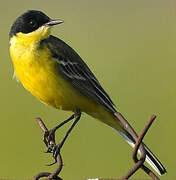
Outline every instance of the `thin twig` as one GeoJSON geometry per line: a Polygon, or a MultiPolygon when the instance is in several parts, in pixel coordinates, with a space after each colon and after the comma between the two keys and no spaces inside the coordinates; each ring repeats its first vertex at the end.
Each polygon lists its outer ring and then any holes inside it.
{"type": "MultiPolygon", "coordinates": [[[[133,153],[133,158],[134,162],[137,162],[138,161],[137,156],[138,149],[139,145],[143,142],[142,141],[148,130],[156,118],[156,115],[152,115],[150,119],[146,125],[141,133],[141,134],[138,139],[138,140],[135,145],[133,153]]],[[[150,177],[152,177],[153,180],[159,180],[159,178],[155,175],[153,171],[152,171],[143,164],[141,167],[150,177]]]]}
{"type": "Polygon", "coordinates": [[[153,172],[153,171],[148,168],[143,164],[145,161],[146,153],[144,147],[142,143],[142,141],[148,130],[155,119],[157,117],[154,115],[153,114],[149,121],[146,125],[141,133],[141,134],[138,138],[137,134],[127,121],[121,114],[122,113],[117,112],[116,114],[115,112],[116,117],[119,119],[123,126],[130,134],[134,139],[136,142],[133,153],[133,159],[136,164],[135,165],[122,179],[128,179],[140,168],[151,177],[152,177],[153,180],[159,180],[159,179],[153,172]],[[140,160],[138,160],[137,155],[137,153],[140,148],[141,156],[140,160]]]}
{"type": "Polygon", "coordinates": [[[137,153],[140,145],[141,144],[144,137],[152,124],[156,118],[155,114],[154,116],[153,114],[150,119],[145,126],[140,135],[138,138],[138,140],[136,142],[133,153],[133,158],[134,162],[137,162],[138,161],[137,157],[137,153]]]}
{"type": "Polygon", "coordinates": [[[35,118],[39,126],[42,130],[44,133],[48,132],[48,130],[46,126],[40,117],[36,117],[38,118],[35,118]]]}

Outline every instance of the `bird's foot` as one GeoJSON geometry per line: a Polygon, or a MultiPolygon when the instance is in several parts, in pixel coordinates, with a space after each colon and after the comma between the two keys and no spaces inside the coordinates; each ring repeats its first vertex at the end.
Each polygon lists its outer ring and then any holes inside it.
{"type": "Polygon", "coordinates": [[[44,135],[43,140],[47,148],[47,152],[49,153],[53,153],[54,151],[54,147],[56,146],[55,139],[55,133],[57,129],[58,129],[68,122],[72,120],[75,116],[74,113],[71,117],[62,122],[58,125],[52,129],[51,130],[47,130],[45,127],[45,131],[44,135]]]}
{"type": "Polygon", "coordinates": [[[61,147],[59,143],[58,145],[51,146],[53,147],[49,149],[48,147],[48,152],[53,154],[54,162],[50,164],[46,165],[48,166],[51,166],[55,164],[56,162],[57,164],[58,158],[57,160],[58,156],[62,156],[60,154],[61,147]]]}
{"type": "Polygon", "coordinates": [[[55,140],[55,131],[56,129],[54,128],[50,130],[45,132],[44,135],[43,140],[47,148],[46,154],[47,153],[51,153],[53,154],[54,162],[50,164],[46,165],[48,166],[51,166],[55,164],[56,162],[57,164],[57,157],[60,153],[60,147],[61,149],[60,145],[56,145],[55,140]]]}
{"type": "Polygon", "coordinates": [[[53,153],[56,145],[55,140],[55,128],[54,128],[50,130],[45,132],[43,138],[43,140],[47,148],[46,154],[47,153],[53,153]]]}

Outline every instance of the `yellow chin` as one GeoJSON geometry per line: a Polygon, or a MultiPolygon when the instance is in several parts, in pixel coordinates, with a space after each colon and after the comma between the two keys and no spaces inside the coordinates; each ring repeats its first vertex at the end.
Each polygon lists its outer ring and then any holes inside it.
{"type": "Polygon", "coordinates": [[[41,27],[34,31],[30,33],[24,34],[26,33],[21,33],[21,32],[16,35],[19,41],[21,40],[25,40],[27,43],[31,43],[38,42],[44,39],[45,39],[50,35],[51,27],[47,26],[41,26],[41,27]]]}

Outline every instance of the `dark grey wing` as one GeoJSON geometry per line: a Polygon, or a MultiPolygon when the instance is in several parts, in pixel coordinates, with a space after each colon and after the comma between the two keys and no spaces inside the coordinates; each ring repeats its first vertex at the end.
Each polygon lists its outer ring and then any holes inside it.
{"type": "Polygon", "coordinates": [[[71,83],[76,89],[86,96],[91,98],[93,100],[102,105],[112,112],[115,112],[114,104],[108,95],[101,86],[97,79],[96,78],[85,63],[83,61],[77,53],[69,46],[61,40],[53,36],[51,36],[47,39],[42,41],[41,43],[45,44],[49,48],[52,53],[53,58],[55,58],[58,63],[57,67],[61,76],[71,83]]]}

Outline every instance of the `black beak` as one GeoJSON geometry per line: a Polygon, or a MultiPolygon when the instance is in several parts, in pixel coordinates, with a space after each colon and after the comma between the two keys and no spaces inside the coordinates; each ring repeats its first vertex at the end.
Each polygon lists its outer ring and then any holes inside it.
{"type": "Polygon", "coordinates": [[[63,23],[65,21],[61,20],[52,20],[52,19],[47,23],[44,25],[48,26],[52,26],[63,23]]]}

